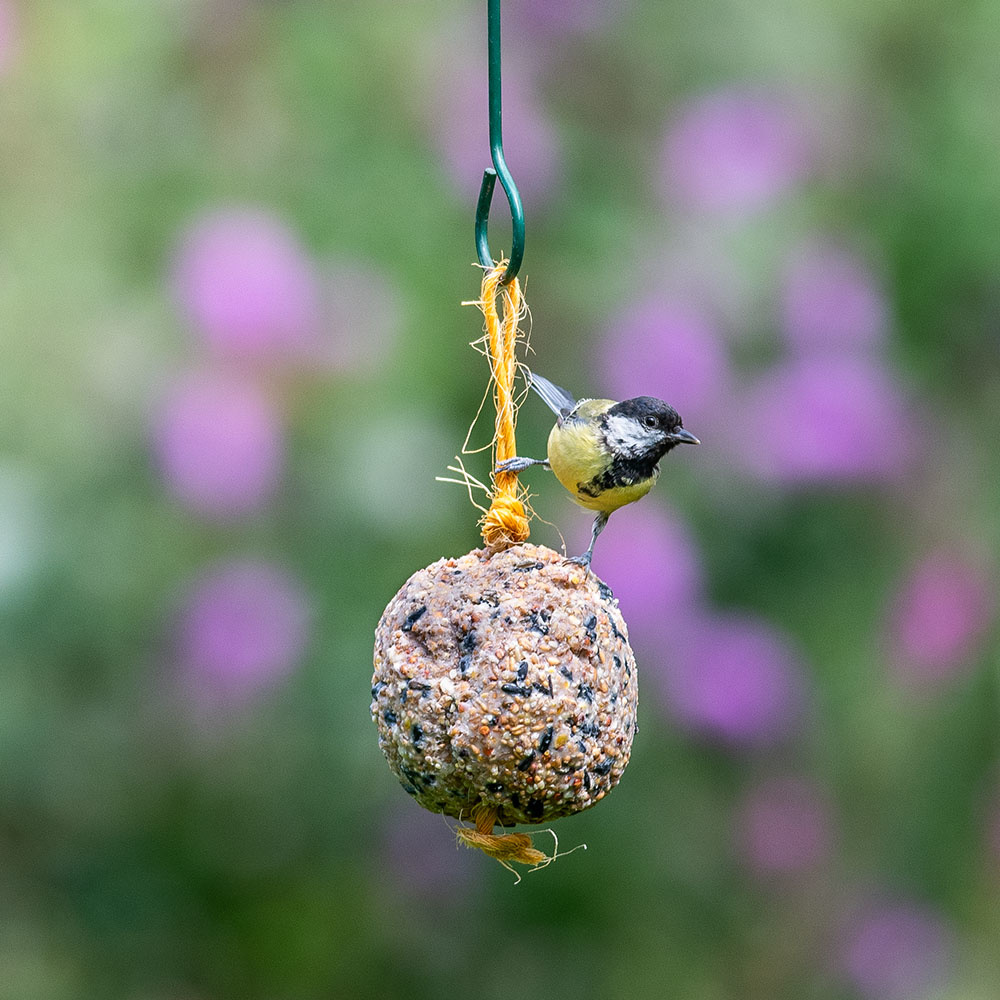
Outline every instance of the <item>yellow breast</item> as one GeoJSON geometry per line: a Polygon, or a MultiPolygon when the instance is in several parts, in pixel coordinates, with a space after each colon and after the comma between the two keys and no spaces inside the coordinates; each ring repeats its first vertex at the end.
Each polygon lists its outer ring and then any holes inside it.
{"type": "MultiPolygon", "coordinates": [[[[606,449],[596,421],[588,419],[567,419],[553,427],[548,440],[548,457],[553,473],[578,504],[589,509],[609,513],[644,496],[655,483],[656,475],[639,483],[608,488],[593,496],[581,491],[580,487],[589,483],[606,471],[608,464],[606,449]]],[[[585,407],[600,412],[614,403],[607,400],[591,400],[581,404],[580,411],[585,407]]]]}
{"type": "Polygon", "coordinates": [[[656,482],[658,472],[653,476],[641,482],[627,486],[614,487],[605,490],[596,497],[591,497],[575,491],[574,496],[575,501],[581,505],[590,509],[611,513],[621,507],[640,499],[648,493],[656,482]]]}

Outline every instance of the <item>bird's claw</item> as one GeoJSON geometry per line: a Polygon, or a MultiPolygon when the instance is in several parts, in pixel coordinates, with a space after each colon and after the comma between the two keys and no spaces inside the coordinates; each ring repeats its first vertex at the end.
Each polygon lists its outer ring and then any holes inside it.
{"type": "Polygon", "coordinates": [[[572,557],[567,557],[564,561],[583,567],[588,574],[589,574],[591,566],[592,555],[588,552],[578,556],[572,557]]]}
{"type": "Polygon", "coordinates": [[[518,473],[534,465],[542,465],[548,467],[548,461],[516,456],[497,463],[494,468],[494,473],[518,473]]]}

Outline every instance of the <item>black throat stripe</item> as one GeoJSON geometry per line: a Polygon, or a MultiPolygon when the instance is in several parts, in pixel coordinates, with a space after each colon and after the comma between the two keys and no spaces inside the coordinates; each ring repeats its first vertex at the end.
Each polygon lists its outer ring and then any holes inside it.
{"type": "Polygon", "coordinates": [[[577,484],[577,491],[584,495],[596,498],[609,489],[631,486],[651,478],[657,471],[659,456],[641,456],[637,458],[625,458],[616,455],[608,468],[588,481],[577,484]]]}

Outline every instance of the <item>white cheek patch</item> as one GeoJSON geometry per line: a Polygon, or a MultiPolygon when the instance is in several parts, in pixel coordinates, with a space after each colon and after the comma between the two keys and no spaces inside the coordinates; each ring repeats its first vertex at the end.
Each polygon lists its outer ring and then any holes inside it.
{"type": "Polygon", "coordinates": [[[608,445],[613,451],[625,457],[636,458],[648,452],[660,436],[660,431],[645,428],[634,419],[615,414],[608,417],[606,423],[605,438],[608,445]]]}

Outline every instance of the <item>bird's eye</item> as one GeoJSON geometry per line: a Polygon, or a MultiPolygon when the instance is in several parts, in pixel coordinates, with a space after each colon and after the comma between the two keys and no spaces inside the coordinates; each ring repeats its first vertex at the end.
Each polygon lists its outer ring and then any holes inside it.
{"type": "Polygon", "coordinates": [[[647,415],[643,421],[646,427],[655,428],[658,424],[658,420],[656,416],[652,415],[647,415]]]}

